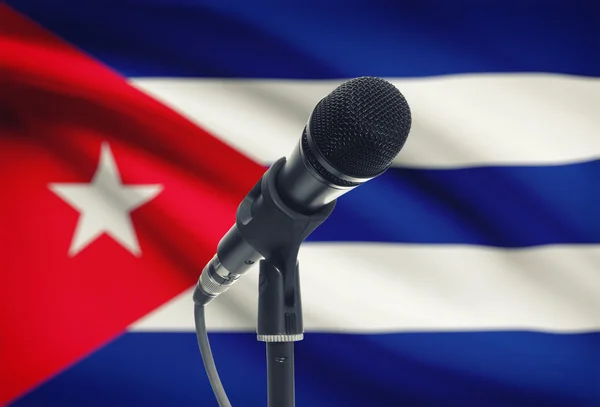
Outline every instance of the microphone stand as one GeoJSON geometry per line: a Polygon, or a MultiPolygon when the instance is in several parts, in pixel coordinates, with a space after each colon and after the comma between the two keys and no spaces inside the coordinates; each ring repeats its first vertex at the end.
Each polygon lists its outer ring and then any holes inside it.
{"type": "Polygon", "coordinates": [[[282,158],[273,164],[241,203],[236,214],[236,225],[240,234],[264,259],[259,262],[259,284],[257,340],[266,343],[266,350],[268,385],[268,407],[295,407],[294,368],[294,342],[302,340],[304,334],[299,279],[298,253],[302,243],[331,213],[335,206],[335,201],[326,205],[319,211],[309,215],[299,212],[285,204],[278,193],[277,184],[277,175],[287,159],[282,158]]]}

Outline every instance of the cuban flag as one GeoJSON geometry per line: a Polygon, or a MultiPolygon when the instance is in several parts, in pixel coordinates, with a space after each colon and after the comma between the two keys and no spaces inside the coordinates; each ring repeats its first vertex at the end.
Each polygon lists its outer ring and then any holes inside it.
{"type": "MultiPolygon", "coordinates": [[[[406,145],[388,172],[340,198],[333,214],[305,243],[299,254],[306,334],[296,346],[296,400],[298,406],[392,407],[421,406],[599,407],[600,403],[600,2],[591,0],[478,2],[465,0],[425,1],[280,2],[172,0],[134,1],[10,0],[0,7],[0,406],[216,406],[197,346],[193,323],[191,290],[222,236],[234,222],[237,205],[272,162],[292,151],[315,104],[345,79],[373,75],[392,81],[405,96],[412,108],[413,126],[406,145]]],[[[265,345],[256,340],[258,273],[255,269],[207,307],[211,342],[218,369],[233,406],[266,406],[265,345]]]]}

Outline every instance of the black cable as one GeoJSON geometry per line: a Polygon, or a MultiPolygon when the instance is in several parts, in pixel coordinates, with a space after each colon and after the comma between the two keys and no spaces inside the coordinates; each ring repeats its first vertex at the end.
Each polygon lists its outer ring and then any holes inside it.
{"type": "Polygon", "coordinates": [[[231,407],[229,400],[223,387],[216,368],[209,342],[206,325],[205,310],[204,306],[195,304],[194,309],[194,317],[198,343],[206,372],[211,386],[218,403],[220,407],[231,407]]]}

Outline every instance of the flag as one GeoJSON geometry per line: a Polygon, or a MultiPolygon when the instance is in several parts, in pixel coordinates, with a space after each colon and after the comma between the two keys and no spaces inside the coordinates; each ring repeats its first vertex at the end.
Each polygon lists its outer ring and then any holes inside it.
{"type": "MultiPolygon", "coordinates": [[[[345,79],[367,75],[388,78],[408,98],[414,126],[404,148],[388,172],[340,198],[331,217],[311,235],[299,254],[306,335],[296,346],[296,404],[312,406],[597,406],[600,402],[600,191],[596,185],[600,169],[600,66],[599,5],[589,2],[510,2],[476,5],[466,1],[410,3],[358,2],[341,7],[310,0],[293,7],[238,2],[154,1],[137,4],[19,0],[0,5],[0,262],[2,268],[0,359],[0,402],[12,406],[216,405],[198,351],[193,326],[191,290],[222,235],[233,225],[237,205],[271,163],[292,151],[315,104],[345,79]]],[[[207,307],[212,349],[225,387],[234,406],[266,406],[265,345],[256,341],[257,275],[256,269],[207,307]]]]}

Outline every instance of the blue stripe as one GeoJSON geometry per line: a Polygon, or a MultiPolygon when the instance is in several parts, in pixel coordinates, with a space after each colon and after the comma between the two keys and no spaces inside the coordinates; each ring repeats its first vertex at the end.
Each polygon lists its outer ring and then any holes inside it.
{"type": "MultiPolygon", "coordinates": [[[[486,407],[502,406],[597,407],[600,402],[600,333],[564,335],[527,332],[384,334],[379,335],[327,334],[308,333],[303,341],[296,345],[296,378],[297,406],[393,407],[403,406],[486,407]]],[[[113,406],[208,406],[216,405],[206,378],[193,333],[131,333],[123,336],[13,404],[14,407],[113,406]]],[[[257,342],[254,334],[236,333],[224,333],[211,335],[211,343],[222,379],[233,406],[253,407],[266,406],[266,384],[264,354],[264,344],[257,342]]]]}
{"type": "Polygon", "coordinates": [[[384,175],[361,186],[340,198],[331,217],[310,236],[308,241],[353,241],[440,244],[468,244],[504,247],[522,247],[552,244],[600,243],[600,189],[597,184],[600,177],[600,160],[560,166],[512,167],[484,167],[449,170],[401,169],[390,169],[384,175]]]}
{"type": "Polygon", "coordinates": [[[249,1],[209,2],[182,0],[169,0],[141,2],[60,0],[8,0],[9,4],[128,77],[156,76],[267,78],[343,78],[367,75],[390,77],[406,77],[461,73],[498,72],[550,72],[600,77],[600,2],[591,0],[548,1],[516,0],[475,2],[471,0],[401,1],[363,0],[334,4],[316,0],[305,0],[292,7],[283,2],[259,2],[249,1]]]}

